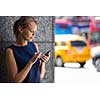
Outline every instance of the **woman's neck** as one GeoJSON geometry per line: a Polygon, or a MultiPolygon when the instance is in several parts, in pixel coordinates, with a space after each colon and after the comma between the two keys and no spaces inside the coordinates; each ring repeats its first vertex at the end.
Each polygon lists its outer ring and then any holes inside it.
{"type": "Polygon", "coordinates": [[[16,43],[14,43],[18,46],[26,46],[28,43],[28,41],[20,39],[16,39],[16,43]]]}

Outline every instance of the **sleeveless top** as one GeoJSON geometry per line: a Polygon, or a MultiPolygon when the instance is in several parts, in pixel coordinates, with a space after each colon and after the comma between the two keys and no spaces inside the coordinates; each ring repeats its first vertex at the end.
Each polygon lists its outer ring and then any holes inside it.
{"type": "MultiPolygon", "coordinates": [[[[13,51],[16,63],[18,68],[18,72],[20,72],[26,65],[33,56],[36,51],[37,53],[37,50],[35,44],[33,42],[29,42],[28,45],[24,46],[18,46],[12,45],[7,48],[11,48],[13,51]]],[[[38,59],[32,66],[28,74],[24,80],[23,83],[40,83],[40,60],[38,59]]]]}

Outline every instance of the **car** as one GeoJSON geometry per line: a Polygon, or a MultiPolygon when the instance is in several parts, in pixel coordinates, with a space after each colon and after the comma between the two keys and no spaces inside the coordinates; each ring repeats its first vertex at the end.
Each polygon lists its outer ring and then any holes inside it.
{"type": "Polygon", "coordinates": [[[95,46],[97,47],[93,47],[91,50],[92,58],[92,62],[95,67],[97,70],[98,71],[100,72],[100,46],[95,46]]]}
{"type": "Polygon", "coordinates": [[[76,62],[80,63],[81,67],[80,65],[80,68],[83,68],[87,60],[91,59],[91,57],[90,46],[88,42],[85,38],[85,37],[80,36],[78,35],[68,34],[65,34],[61,35],[55,35],[55,65],[58,66],[63,66],[64,68],[64,64],[67,62],[76,62]]]}

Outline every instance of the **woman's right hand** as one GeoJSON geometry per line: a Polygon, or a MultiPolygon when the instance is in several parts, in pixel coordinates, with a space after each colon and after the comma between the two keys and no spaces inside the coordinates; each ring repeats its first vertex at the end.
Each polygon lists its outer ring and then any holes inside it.
{"type": "Polygon", "coordinates": [[[34,64],[38,59],[39,57],[40,59],[41,53],[40,52],[36,52],[32,58],[31,58],[30,62],[34,64]]]}

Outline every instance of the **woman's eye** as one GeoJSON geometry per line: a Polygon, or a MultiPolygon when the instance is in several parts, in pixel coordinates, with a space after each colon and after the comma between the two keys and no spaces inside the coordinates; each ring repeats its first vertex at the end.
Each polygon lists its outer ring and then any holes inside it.
{"type": "Polygon", "coordinates": [[[32,31],[30,30],[30,32],[34,32],[32,31]]]}
{"type": "Polygon", "coordinates": [[[30,32],[34,33],[33,32],[35,31],[30,30],[30,32]]]}

